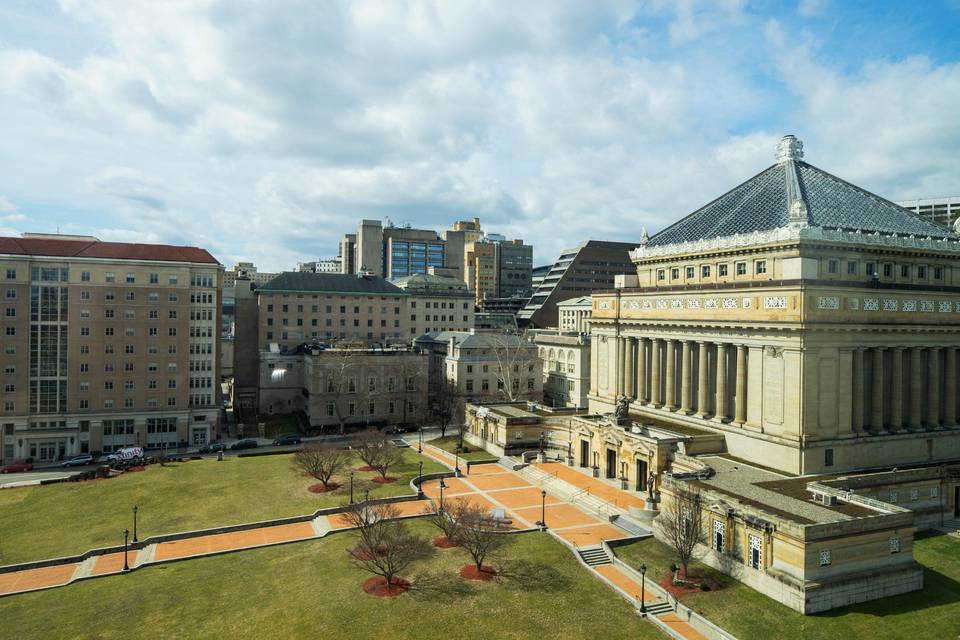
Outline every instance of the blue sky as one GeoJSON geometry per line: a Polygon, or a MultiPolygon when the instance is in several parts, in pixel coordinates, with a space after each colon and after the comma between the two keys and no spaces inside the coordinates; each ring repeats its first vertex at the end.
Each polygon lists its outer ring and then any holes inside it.
{"type": "Polygon", "coordinates": [[[194,244],[209,248],[225,264],[251,259],[266,270],[290,269],[297,261],[335,255],[337,239],[365,216],[443,230],[454,220],[480,216],[485,228],[534,243],[537,263],[551,262],[562,249],[587,238],[633,240],[644,226],[654,232],[770,165],[778,137],[793,132],[805,141],[807,161],[891,199],[960,195],[960,0],[913,2],[678,0],[571,2],[254,2],[40,1],[6,0],[0,12],[0,234],[34,231],[93,234],[103,239],[194,244]]]}

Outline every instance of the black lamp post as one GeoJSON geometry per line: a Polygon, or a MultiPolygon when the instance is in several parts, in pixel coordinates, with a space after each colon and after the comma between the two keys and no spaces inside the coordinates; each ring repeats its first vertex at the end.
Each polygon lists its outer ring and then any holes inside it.
{"type": "Polygon", "coordinates": [[[138,506],[134,505],[132,510],[133,512],[133,541],[134,543],[138,542],[137,529],[137,522],[138,506]]]}
{"type": "Polygon", "coordinates": [[[545,490],[541,490],[542,505],[541,514],[541,524],[544,530],[547,526],[545,519],[545,499],[547,494],[545,490]]]}
{"type": "Polygon", "coordinates": [[[423,499],[422,479],[422,475],[423,461],[421,460],[419,461],[418,482],[418,498],[423,499]]]}
{"type": "Polygon", "coordinates": [[[349,503],[352,504],[354,503],[354,490],[353,492],[354,484],[354,473],[352,470],[349,475],[350,485],[350,494],[349,503]]]}
{"type": "Polygon", "coordinates": [[[642,614],[646,614],[645,601],[645,573],[647,568],[645,564],[641,564],[640,568],[641,578],[641,606],[640,610],[642,614]]]}
{"type": "Polygon", "coordinates": [[[422,436],[423,432],[423,429],[422,424],[418,430],[418,453],[422,455],[422,446],[423,440],[422,436]]]}
{"type": "Polygon", "coordinates": [[[364,503],[367,503],[369,500],[369,489],[365,489],[364,496],[364,503]]]}
{"type": "Polygon", "coordinates": [[[456,477],[460,477],[461,473],[459,466],[459,449],[455,449],[455,471],[456,477]]]}
{"type": "Polygon", "coordinates": [[[443,478],[441,478],[439,485],[440,492],[438,513],[442,514],[444,510],[443,491],[448,487],[445,483],[443,478]]]}
{"type": "Polygon", "coordinates": [[[124,563],[123,572],[129,572],[128,557],[127,553],[128,549],[129,529],[124,529],[124,563]]]}

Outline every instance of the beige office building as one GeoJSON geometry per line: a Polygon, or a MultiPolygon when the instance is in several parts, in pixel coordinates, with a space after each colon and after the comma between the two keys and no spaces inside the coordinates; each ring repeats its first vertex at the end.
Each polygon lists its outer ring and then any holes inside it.
{"type": "Polygon", "coordinates": [[[407,313],[409,320],[409,335],[412,339],[427,333],[438,331],[469,331],[475,327],[475,309],[473,301],[473,295],[462,280],[458,278],[427,273],[414,275],[394,280],[393,284],[410,295],[407,301],[407,313]]]}
{"type": "Polygon", "coordinates": [[[30,458],[38,462],[58,460],[78,453],[107,452],[132,444],[154,448],[206,443],[217,435],[219,406],[219,294],[224,268],[205,250],[193,247],[102,242],[93,237],[27,234],[20,238],[0,237],[0,257],[4,282],[4,382],[2,403],[3,461],[30,458]]]}

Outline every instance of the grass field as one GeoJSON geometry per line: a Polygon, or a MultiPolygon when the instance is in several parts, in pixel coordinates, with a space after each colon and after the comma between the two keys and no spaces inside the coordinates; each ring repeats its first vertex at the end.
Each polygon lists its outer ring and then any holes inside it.
{"type": "MultiPolygon", "coordinates": [[[[462,581],[455,572],[470,560],[463,550],[438,551],[412,569],[407,578],[426,572],[445,577],[445,588],[382,599],[362,594],[361,583],[369,576],[352,565],[346,552],[356,544],[351,533],[338,533],[324,539],[145,568],[131,574],[85,581],[63,588],[0,599],[0,638],[312,638],[365,639],[369,638],[433,640],[532,639],[664,638],[653,626],[637,617],[631,606],[579,566],[570,551],[544,533],[512,535],[507,557],[522,558],[547,568],[538,579],[483,583],[462,581]]],[[[420,519],[410,525],[430,538],[436,531],[420,519]]]]}
{"type": "MultiPolygon", "coordinates": [[[[847,607],[816,615],[804,616],[736,581],[699,563],[691,567],[691,572],[706,572],[724,585],[721,590],[692,594],[682,599],[684,603],[742,640],[768,637],[774,630],[776,637],[804,640],[816,640],[866,638],[873,640],[928,640],[952,639],[960,636],[960,540],[943,535],[919,537],[914,546],[915,559],[924,566],[924,590],[847,607]]],[[[631,566],[648,565],[648,574],[658,581],[669,572],[669,565],[676,560],[670,549],[655,540],[649,539],[617,549],[618,555],[631,566]]]]}
{"type": "MultiPolygon", "coordinates": [[[[464,445],[469,451],[460,454],[461,459],[470,461],[495,459],[497,457],[464,441],[464,445]]],[[[457,445],[459,441],[457,436],[446,436],[446,437],[430,440],[429,443],[450,453],[455,453],[457,445]]]]}
{"type": "MultiPolygon", "coordinates": [[[[0,490],[0,565],[81,553],[92,548],[122,543],[124,528],[132,528],[132,505],[139,505],[138,532],[140,537],[297,515],[348,502],[349,484],[346,472],[335,478],[343,487],[333,492],[320,494],[309,493],[306,488],[317,481],[297,473],[292,466],[292,455],[271,455],[245,458],[229,457],[220,462],[212,458],[162,466],[152,465],[145,470],[106,480],[0,490]]],[[[403,464],[388,474],[400,478],[397,482],[383,485],[370,482],[377,472],[354,472],[354,492],[359,497],[369,488],[371,497],[410,494],[409,480],[417,474],[420,457],[415,451],[406,449],[403,464]]],[[[444,467],[424,457],[424,473],[444,471],[444,467]]],[[[358,459],[353,467],[363,465],[358,459]]]]}

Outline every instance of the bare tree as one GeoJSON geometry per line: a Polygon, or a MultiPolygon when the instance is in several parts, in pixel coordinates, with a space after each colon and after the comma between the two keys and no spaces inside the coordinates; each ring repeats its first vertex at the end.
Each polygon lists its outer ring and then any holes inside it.
{"type": "Polygon", "coordinates": [[[462,510],[451,504],[450,500],[436,501],[431,500],[428,507],[426,507],[424,512],[427,516],[427,520],[442,532],[444,537],[451,543],[455,545],[459,545],[461,526],[460,516],[462,515],[462,510]]]}
{"type": "Polygon", "coordinates": [[[497,557],[500,551],[508,544],[509,540],[507,536],[503,534],[498,522],[487,515],[487,508],[480,504],[464,500],[458,500],[445,509],[458,524],[456,535],[456,542],[465,549],[471,557],[478,574],[484,570],[484,563],[497,557]]]}
{"type": "Polygon", "coordinates": [[[330,489],[330,481],[334,475],[340,471],[349,463],[350,453],[331,444],[319,443],[308,443],[294,454],[293,462],[297,469],[321,481],[326,489],[330,489]]]}
{"type": "Polygon", "coordinates": [[[527,391],[524,380],[534,375],[541,375],[536,361],[536,357],[538,352],[536,346],[530,338],[529,334],[526,330],[518,334],[488,334],[488,340],[497,362],[498,393],[500,397],[511,402],[521,399],[527,391]],[[535,371],[529,370],[533,364],[535,371]]]}
{"type": "Polygon", "coordinates": [[[673,500],[665,500],[656,519],[668,543],[676,551],[682,571],[682,579],[686,580],[689,562],[696,556],[697,546],[707,543],[707,533],[703,523],[704,509],[703,499],[699,487],[676,487],[671,491],[673,500]]]}
{"type": "Polygon", "coordinates": [[[427,542],[410,531],[404,521],[400,520],[400,509],[391,503],[381,503],[373,504],[364,502],[350,505],[343,514],[344,518],[353,529],[358,540],[357,553],[352,554],[353,562],[363,570],[383,578],[388,587],[400,584],[399,575],[407,570],[412,563],[429,553],[429,546],[427,542]]]}
{"type": "Polygon", "coordinates": [[[358,433],[353,436],[351,444],[352,448],[356,451],[361,460],[371,469],[376,467],[376,462],[382,451],[389,446],[389,441],[384,433],[375,429],[369,429],[358,433]]]}
{"type": "Polygon", "coordinates": [[[459,394],[455,384],[450,380],[443,376],[436,387],[433,398],[433,404],[434,414],[439,423],[441,435],[441,437],[445,437],[447,428],[452,424],[455,424],[461,412],[463,401],[459,394]]]}
{"type": "Polygon", "coordinates": [[[344,434],[348,413],[345,408],[348,398],[354,396],[357,391],[356,371],[357,365],[355,352],[349,349],[338,349],[330,351],[331,357],[326,367],[327,377],[327,394],[334,407],[334,412],[339,424],[339,433],[344,434]]]}
{"type": "Polygon", "coordinates": [[[403,452],[397,447],[388,443],[380,451],[374,460],[374,464],[371,465],[380,475],[385,481],[390,469],[398,465],[403,460],[403,452]]]}

